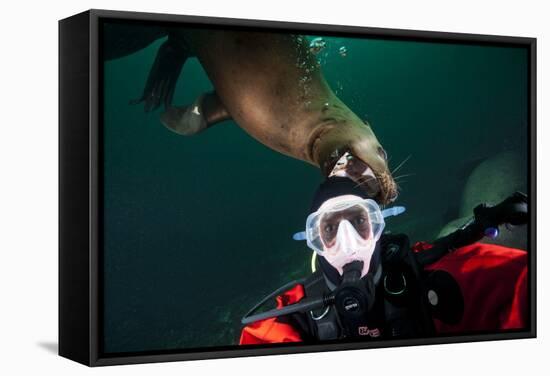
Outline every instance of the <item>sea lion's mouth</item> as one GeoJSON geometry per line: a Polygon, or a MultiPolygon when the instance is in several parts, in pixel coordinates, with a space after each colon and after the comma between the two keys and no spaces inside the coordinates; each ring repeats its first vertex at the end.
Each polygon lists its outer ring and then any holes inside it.
{"type": "Polygon", "coordinates": [[[376,174],[367,164],[367,167],[363,173],[359,176],[350,176],[367,194],[381,204],[384,205],[388,204],[396,200],[398,195],[396,183],[389,172],[385,171],[380,174],[376,174]]]}
{"type": "Polygon", "coordinates": [[[351,178],[359,186],[372,198],[382,204],[387,204],[393,201],[397,198],[397,190],[396,185],[390,173],[386,171],[377,174],[367,163],[347,152],[338,159],[332,170],[328,176],[338,176],[351,178]]]}

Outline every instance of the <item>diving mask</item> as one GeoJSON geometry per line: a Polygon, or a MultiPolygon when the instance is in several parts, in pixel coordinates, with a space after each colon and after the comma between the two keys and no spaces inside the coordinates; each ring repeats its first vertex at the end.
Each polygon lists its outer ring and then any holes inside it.
{"type": "Polygon", "coordinates": [[[305,233],[308,246],[319,255],[324,257],[342,275],[344,265],[354,261],[363,261],[363,269],[361,277],[365,275],[368,271],[372,254],[385,226],[384,217],[377,203],[371,199],[366,199],[353,195],[341,195],[325,201],[317,211],[309,215],[306,221],[306,229],[305,233]]]}

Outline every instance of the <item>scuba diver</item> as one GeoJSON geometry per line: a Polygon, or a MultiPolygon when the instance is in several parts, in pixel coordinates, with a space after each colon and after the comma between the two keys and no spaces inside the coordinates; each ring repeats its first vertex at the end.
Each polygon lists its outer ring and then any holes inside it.
{"type": "Polygon", "coordinates": [[[305,231],[294,236],[295,240],[306,240],[308,247],[314,251],[313,273],[306,278],[288,283],[260,301],[242,319],[243,326],[240,345],[288,342],[314,343],[327,340],[394,338],[423,338],[440,334],[484,332],[526,328],[528,324],[527,283],[527,253],[521,250],[477,242],[485,236],[493,238],[498,235],[498,226],[502,224],[518,225],[528,223],[527,198],[524,194],[517,192],[496,206],[480,205],[474,209],[474,219],[456,231],[431,243],[419,242],[410,247],[407,235],[384,233],[385,217],[401,214],[405,208],[395,207],[384,210],[348,177],[335,175],[326,179],[316,191],[306,223],[305,231]],[[266,310],[266,303],[276,301],[276,309],[266,310]]]}

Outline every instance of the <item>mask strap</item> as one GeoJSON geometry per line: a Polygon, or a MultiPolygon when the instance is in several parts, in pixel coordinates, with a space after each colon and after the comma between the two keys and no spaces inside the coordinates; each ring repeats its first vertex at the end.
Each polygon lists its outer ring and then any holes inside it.
{"type": "Polygon", "coordinates": [[[383,210],[381,211],[383,218],[386,218],[392,216],[397,216],[401,214],[406,211],[406,208],[403,206],[395,206],[383,210]]]}

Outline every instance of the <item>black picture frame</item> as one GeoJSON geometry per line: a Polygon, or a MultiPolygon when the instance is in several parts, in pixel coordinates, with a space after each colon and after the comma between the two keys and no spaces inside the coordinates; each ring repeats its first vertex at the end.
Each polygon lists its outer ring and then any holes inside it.
{"type": "Polygon", "coordinates": [[[283,22],[100,10],[90,10],[59,21],[59,355],[89,366],[171,361],[342,350],[526,338],[536,337],[536,98],[536,38],[436,32],[283,22]],[[346,36],[487,45],[519,46],[529,49],[529,137],[529,164],[528,185],[530,216],[528,245],[529,253],[529,279],[530,329],[523,331],[450,336],[422,339],[401,339],[370,342],[338,342],[315,345],[288,344],[178,350],[161,352],[106,354],[101,349],[102,305],[101,291],[102,197],[101,167],[102,163],[101,80],[100,22],[115,19],[143,23],[170,23],[214,27],[225,27],[346,36]]]}

